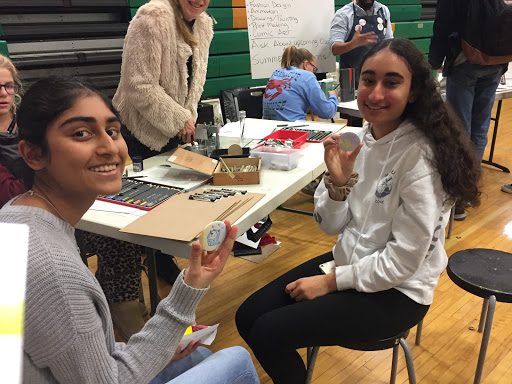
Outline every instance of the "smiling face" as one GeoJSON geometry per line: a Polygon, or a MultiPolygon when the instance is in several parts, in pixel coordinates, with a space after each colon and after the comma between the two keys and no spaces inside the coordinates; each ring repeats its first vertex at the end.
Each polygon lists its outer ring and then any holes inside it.
{"type": "Polygon", "coordinates": [[[112,194],[118,192],[121,187],[121,178],[124,168],[127,155],[127,146],[120,133],[121,125],[119,120],[111,111],[101,98],[93,93],[78,98],[72,107],[65,111],[54,121],[49,125],[46,134],[48,154],[43,162],[39,173],[45,184],[50,185],[61,193],[93,198],[100,194],[112,194]]]}
{"type": "MultiPolygon", "coordinates": [[[[14,105],[15,95],[8,94],[4,86],[0,90],[0,117],[7,114],[11,114],[11,110],[13,105],[14,105]]],[[[0,84],[4,85],[9,84],[14,84],[14,80],[12,75],[10,71],[4,68],[0,68],[0,84]]]]}
{"type": "Polygon", "coordinates": [[[357,98],[358,107],[363,116],[368,122],[372,123],[374,130],[379,132],[379,138],[391,132],[397,128],[403,120],[402,115],[407,104],[414,101],[413,93],[411,90],[411,81],[412,75],[405,62],[398,56],[388,49],[383,49],[367,59],[362,65],[357,98]]]}
{"type": "Polygon", "coordinates": [[[183,16],[187,21],[191,21],[197,19],[208,7],[210,0],[178,0],[183,16]]]}

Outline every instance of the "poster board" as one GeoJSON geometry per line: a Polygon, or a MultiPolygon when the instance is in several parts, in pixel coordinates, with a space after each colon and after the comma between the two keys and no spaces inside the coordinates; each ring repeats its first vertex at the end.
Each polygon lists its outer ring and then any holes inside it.
{"type": "Polygon", "coordinates": [[[251,64],[252,79],[269,78],[276,69],[280,68],[282,52],[290,45],[294,45],[298,48],[307,48],[316,58],[316,64],[320,72],[335,72],[335,58],[331,53],[329,40],[330,24],[334,16],[334,0],[246,0],[246,8],[251,64]]]}
{"type": "Polygon", "coordinates": [[[29,229],[28,225],[0,223],[0,253],[9,269],[0,280],[0,288],[4,293],[0,298],[0,381],[4,383],[23,383],[23,349],[25,297],[29,236],[29,229]]]}
{"type": "Polygon", "coordinates": [[[265,194],[254,193],[238,194],[212,202],[192,200],[188,196],[195,193],[202,193],[202,189],[191,192],[177,195],[157,207],[120,230],[122,232],[182,241],[191,241],[198,237],[201,232],[209,222],[227,219],[233,224],[262,198],[265,194]]]}

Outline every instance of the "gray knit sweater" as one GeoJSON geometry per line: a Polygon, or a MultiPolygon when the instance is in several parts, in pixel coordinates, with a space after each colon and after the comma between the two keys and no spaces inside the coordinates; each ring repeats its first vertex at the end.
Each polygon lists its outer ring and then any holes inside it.
{"type": "Polygon", "coordinates": [[[24,383],[147,383],[168,364],[187,326],[194,322],[197,304],[208,290],[191,288],[183,282],[183,272],[178,278],[170,294],[161,301],[154,316],[139,333],[132,336],[127,344],[115,342],[111,317],[106,299],[98,282],[82,261],[74,237],[74,228],[50,213],[40,208],[11,205],[12,199],[0,211],[0,222],[27,224],[30,231],[24,333],[24,356],[23,377],[24,383]]]}

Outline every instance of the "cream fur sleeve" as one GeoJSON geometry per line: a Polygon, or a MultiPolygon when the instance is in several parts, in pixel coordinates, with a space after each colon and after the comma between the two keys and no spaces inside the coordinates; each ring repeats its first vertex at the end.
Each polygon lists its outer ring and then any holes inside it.
{"type": "Polygon", "coordinates": [[[133,107],[154,127],[160,131],[166,136],[173,137],[184,127],[185,122],[192,117],[190,110],[179,105],[172,97],[168,95],[159,83],[161,68],[162,55],[176,55],[176,51],[168,48],[176,39],[176,32],[174,28],[170,27],[167,19],[161,14],[162,10],[154,9],[146,12],[141,8],[131,24],[125,39],[121,76],[124,90],[123,103],[133,107]]]}

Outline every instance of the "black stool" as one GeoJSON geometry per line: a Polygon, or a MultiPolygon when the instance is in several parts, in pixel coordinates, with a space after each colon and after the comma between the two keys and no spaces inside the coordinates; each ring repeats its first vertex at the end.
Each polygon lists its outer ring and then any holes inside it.
{"type": "Polygon", "coordinates": [[[491,330],[496,301],[512,303],[512,254],[505,252],[489,249],[485,249],[477,248],[464,250],[454,253],[449,259],[447,270],[448,275],[454,283],[466,291],[480,297],[484,298],[478,331],[483,333],[478,362],[474,380],[475,384],[480,383],[488,344],[491,330]]]}
{"type": "MultiPolygon", "coordinates": [[[[416,384],[416,380],[412,354],[406,339],[410,331],[408,330],[392,337],[380,340],[341,344],[338,346],[348,349],[363,351],[375,351],[393,348],[393,353],[390,384],[395,384],[397,369],[398,356],[399,346],[403,347],[410,384],[416,384]]],[[[310,384],[312,379],[314,367],[320,346],[307,347],[307,371],[306,384],[310,384]]],[[[416,340],[415,341],[416,345],[420,344],[421,335],[423,320],[421,320],[417,326],[416,340]]]]}

